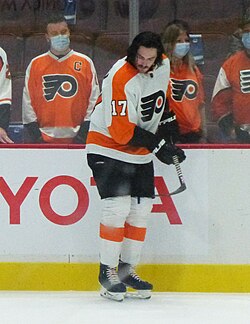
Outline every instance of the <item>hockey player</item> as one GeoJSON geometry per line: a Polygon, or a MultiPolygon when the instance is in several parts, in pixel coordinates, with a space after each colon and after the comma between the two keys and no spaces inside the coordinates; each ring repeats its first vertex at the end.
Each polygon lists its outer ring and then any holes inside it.
{"type": "Polygon", "coordinates": [[[139,277],[134,270],[139,261],[142,247],[145,238],[148,219],[151,211],[154,194],[154,172],[151,151],[161,161],[166,164],[172,164],[174,154],[178,157],[181,163],[185,158],[185,153],[179,148],[166,142],[164,135],[169,136],[168,129],[174,118],[167,118],[169,114],[164,114],[169,77],[169,60],[163,56],[164,50],[159,35],[151,32],[143,32],[136,36],[127,51],[127,56],[117,61],[110,70],[104,79],[101,94],[91,117],[90,128],[87,139],[88,163],[93,173],[103,206],[100,228],[100,266],[99,281],[101,285],[101,295],[113,299],[122,301],[126,293],[126,286],[131,287],[138,291],[138,296],[142,298],[150,298],[153,286],[139,277]],[[161,121],[161,135],[157,135],[158,126],[161,121]],[[166,120],[162,120],[162,116],[166,116],[166,120]]]}
{"type": "Polygon", "coordinates": [[[249,14],[244,17],[242,25],[241,41],[243,45],[243,49],[230,56],[223,64],[219,72],[212,95],[212,115],[214,120],[217,121],[222,135],[222,141],[229,143],[250,143],[250,88],[249,84],[250,76],[250,19],[249,14]]]}
{"type": "Polygon", "coordinates": [[[11,77],[6,53],[0,46],[0,141],[1,143],[10,144],[14,142],[9,138],[9,137],[7,133],[7,129],[9,125],[10,115],[10,109],[12,98],[12,91],[11,86],[12,88],[11,77]]]}
{"type": "Polygon", "coordinates": [[[32,142],[37,143],[84,143],[84,129],[91,113],[99,93],[99,87],[93,61],[87,56],[70,49],[70,32],[67,23],[62,16],[51,19],[47,26],[46,37],[51,49],[46,53],[34,58],[29,65],[26,71],[25,86],[23,94],[23,122],[29,132],[32,142]]]}

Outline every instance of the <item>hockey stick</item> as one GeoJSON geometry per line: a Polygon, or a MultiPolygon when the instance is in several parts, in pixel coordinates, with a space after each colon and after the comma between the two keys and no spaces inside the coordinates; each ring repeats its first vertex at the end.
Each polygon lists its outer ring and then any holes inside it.
{"type": "Polygon", "coordinates": [[[174,155],[173,158],[174,165],[176,169],[176,170],[180,183],[181,184],[179,188],[172,192],[168,194],[164,194],[156,195],[154,196],[169,196],[177,194],[183,192],[187,188],[185,183],[181,168],[179,163],[178,156],[176,155],[174,155]]]}
{"type": "Polygon", "coordinates": [[[174,191],[170,193],[169,194],[169,195],[173,195],[183,192],[185,189],[186,191],[186,186],[182,172],[179,162],[178,157],[177,155],[174,155],[173,158],[174,165],[176,169],[177,174],[181,185],[179,188],[174,191]]]}

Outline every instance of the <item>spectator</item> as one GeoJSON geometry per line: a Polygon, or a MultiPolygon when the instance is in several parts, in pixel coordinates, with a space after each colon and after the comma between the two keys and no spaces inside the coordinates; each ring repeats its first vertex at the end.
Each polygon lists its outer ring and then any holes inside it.
{"type": "Polygon", "coordinates": [[[178,139],[175,139],[181,143],[195,143],[204,142],[206,134],[205,129],[204,104],[204,94],[202,82],[202,76],[198,68],[195,64],[194,60],[190,52],[189,32],[189,28],[186,22],[179,20],[174,20],[166,26],[162,34],[162,40],[167,55],[170,60],[170,68],[171,66],[169,89],[168,99],[169,109],[175,113],[179,128],[180,134],[178,139]]]}
{"type": "Polygon", "coordinates": [[[99,87],[93,61],[87,56],[70,49],[70,32],[64,17],[53,17],[47,24],[47,29],[46,38],[50,46],[50,50],[46,53],[38,56],[31,61],[26,71],[25,84],[23,95],[23,122],[29,133],[32,143],[84,143],[84,132],[89,124],[87,122],[99,94],[99,87]]]}
{"type": "MultiPolygon", "coordinates": [[[[127,57],[121,59],[112,67],[103,82],[102,89],[102,94],[91,117],[90,128],[87,139],[88,164],[92,170],[103,205],[100,229],[101,244],[100,253],[100,266],[99,281],[102,286],[101,295],[112,299],[123,300],[127,285],[140,291],[139,298],[149,298],[151,293],[152,285],[140,278],[134,270],[139,261],[142,247],[146,233],[147,221],[151,211],[154,194],[154,175],[152,157],[152,151],[161,162],[168,164],[173,164],[173,156],[177,155],[181,163],[185,158],[184,152],[175,146],[167,144],[161,136],[155,135],[164,111],[169,78],[169,60],[163,57],[164,49],[159,35],[151,32],[143,32],[136,36],[127,51],[127,57]]],[[[168,132],[170,121],[160,125],[161,133],[168,132]]]]}
{"type": "Polygon", "coordinates": [[[11,77],[8,64],[6,52],[0,47],[0,142],[6,144],[14,143],[13,142],[9,137],[7,133],[8,125],[9,127],[10,113],[10,109],[12,98],[11,87],[12,85],[11,81],[11,77]]]}
{"type": "Polygon", "coordinates": [[[243,20],[242,27],[241,38],[243,49],[238,51],[225,60],[219,72],[214,88],[212,98],[212,115],[214,120],[217,121],[221,134],[221,141],[228,143],[250,143],[250,88],[249,84],[250,76],[250,16],[245,16],[245,20],[243,20]]]}
{"type": "Polygon", "coordinates": [[[243,45],[241,39],[242,32],[242,28],[246,21],[249,20],[250,20],[250,7],[248,7],[245,12],[241,21],[238,27],[235,31],[230,38],[229,45],[229,51],[227,57],[227,58],[236,52],[241,50],[243,49],[243,45]]]}

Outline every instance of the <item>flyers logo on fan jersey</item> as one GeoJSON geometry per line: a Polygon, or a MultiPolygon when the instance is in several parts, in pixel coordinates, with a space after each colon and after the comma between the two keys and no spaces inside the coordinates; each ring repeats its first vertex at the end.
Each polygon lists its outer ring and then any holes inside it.
{"type": "Polygon", "coordinates": [[[198,85],[194,81],[189,79],[187,80],[177,80],[172,78],[170,79],[171,83],[171,97],[176,101],[182,101],[184,96],[188,99],[190,100],[195,99],[197,95],[198,85]]]}
{"type": "Polygon", "coordinates": [[[142,112],[141,110],[142,117],[142,121],[147,122],[145,121],[149,121],[152,119],[154,112],[157,114],[159,114],[162,110],[164,106],[165,102],[165,96],[164,92],[160,90],[161,91],[159,91],[148,96],[142,98],[141,100],[141,104],[142,112]]]}
{"type": "Polygon", "coordinates": [[[73,96],[77,93],[78,85],[76,79],[70,75],[64,74],[55,74],[51,75],[47,75],[43,76],[43,90],[44,96],[47,101],[52,101],[58,95],[65,98],[69,98],[73,96]]]}
{"type": "Polygon", "coordinates": [[[240,84],[242,93],[250,93],[250,70],[242,70],[244,71],[240,71],[240,84]]]}

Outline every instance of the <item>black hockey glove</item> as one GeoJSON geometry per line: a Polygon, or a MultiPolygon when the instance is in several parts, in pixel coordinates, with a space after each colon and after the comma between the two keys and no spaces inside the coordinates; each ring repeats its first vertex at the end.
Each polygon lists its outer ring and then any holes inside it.
{"type": "Polygon", "coordinates": [[[87,135],[89,128],[89,126],[90,122],[88,121],[83,121],[81,125],[79,130],[76,136],[74,137],[73,142],[75,144],[85,144],[86,142],[87,135]]]}
{"type": "Polygon", "coordinates": [[[178,122],[177,122],[175,113],[172,111],[168,112],[164,112],[158,127],[158,135],[166,140],[166,142],[171,143],[173,142],[174,143],[178,142],[179,138],[180,135],[178,122]]]}
{"type": "Polygon", "coordinates": [[[184,151],[172,144],[167,144],[165,140],[166,139],[159,138],[159,136],[155,135],[150,132],[143,129],[137,126],[136,126],[134,131],[134,135],[132,139],[130,140],[128,144],[133,146],[140,147],[144,147],[148,148],[151,152],[155,154],[158,159],[162,162],[166,164],[173,164],[173,156],[177,154],[180,163],[185,160],[186,157],[184,151]]]}
{"type": "Polygon", "coordinates": [[[39,126],[37,122],[32,122],[28,124],[24,124],[24,127],[28,130],[29,138],[29,142],[34,143],[40,144],[45,143],[43,140],[41,131],[40,130],[39,126]]]}
{"type": "Polygon", "coordinates": [[[163,139],[162,139],[153,151],[153,152],[158,159],[163,163],[170,165],[170,164],[174,164],[173,160],[173,156],[177,156],[180,163],[184,161],[186,157],[184,151],[173,144],[169,144],[163,139]]]}
{"type": "Polygon", "coordinates": [[[236,138],[238,143],[247,144],[249,144],[250,142],[250,133],[242,127],[236,126],[235,128],[236,138]]]}
{"type": "Polygon", "coordinates": [[[234,123],[233,117],[232,113],[229,114],[224,116],[218,121],[218,125],[222,132],[227,136],[231,136],[231,135],[235,128],[234,123]]]}
{"type": "Polygon", "coordinates": [[[0,127],[4,129],[6,132],[7,130],[9,125],[10,117],[10,104],[3,104],[1,105],[0,106],[0,127]]]}

